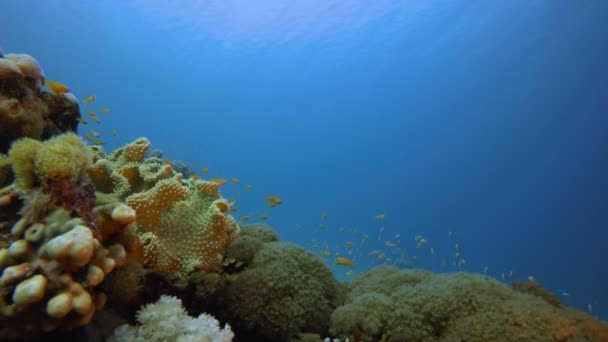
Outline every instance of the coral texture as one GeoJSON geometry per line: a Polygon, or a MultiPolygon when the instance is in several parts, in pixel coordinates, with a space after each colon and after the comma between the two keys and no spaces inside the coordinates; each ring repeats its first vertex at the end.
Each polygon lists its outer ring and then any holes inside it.
{"type": "Polygon", "coordinates": [[[55,135],[69,131],[76,131],[80,115],[78,103],[71,94],[57,94],[39,90],[44,83],[44,74],[38,62],[29,55],[21,54],[7,54],[0,58],[0,153],[6,153],[13,141],[23,137],[28,137],[39,140],[47,139],[55,135]]]}
{"type": "Polygon", "coordinates": [[[111,195],[122,200],[136,211],[138,224],[144,246],[144,262],[147,267],[164,272],[179,272],[186,273],[194,269],[201,269],[207,271],[218,270],[221,266],[225,250],[238,236],[239,228],[235,220],[227,212],[230,205],[220,196],[217,184],[195,178],[184,178],[182,174],[175,172],[169,162],[153,157],[145,158],[151,144],[147,139],[141,138],[106,156],[100,148],[94,148],[94,164],[89,170],[89,174],[97,190],[111,195]]]}
{"type": "Polygon", "coordinates": [[[428,272],[416,270],[401,270],[384,266],[365,273],[353,281],[345,304],[334,311],[331,318],[331,332],[337,337],[358,340],[403,341],[592,341],[608,341],[608,326],[602,322],[575,310],[562,308],[541,297],[520,292],[486,276],[462,273],[434,275],[428,272]]]}
{"type": "Polygon", "coordinates": [[[270,341],[287,341],[303,332],[327,334],[329,318],[336,304],[336,283],[330,270],[317,256],[294,245],[283,242],[270,242],[264,244],[256,254],[248,268],[242,272],[222,291],[218,315],[232,324],[236,331],[270,341]]]}
{"type": "Polygon", "coordinates": [[[122,325],[115,330],[115,334],[108,340],[111,342],[123,342],[144,341],[148,342],[177,341],[184,341],[227,342],[232,341],[234,336],[228,324],[223,328],[220,328],[219,323],[214,317],[204,313],[195,318],[188,316],[182,305],[182,301],[177,298],[168,296],[161,296],[158,302],[146,305],[137,312],[137,320],[140,325],[136,326],[122,325]]]}

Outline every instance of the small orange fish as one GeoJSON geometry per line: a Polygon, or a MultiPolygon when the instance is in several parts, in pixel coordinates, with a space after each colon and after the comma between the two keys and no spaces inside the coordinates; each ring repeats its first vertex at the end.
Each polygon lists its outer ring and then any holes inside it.
{"type": "Polygon", "coordinates": [[[99,140],[98,140],[93,143],[96,145],[101,146],[105,145],[105,141],[99,140]]]}
{"type": "Polygon", "coordinates": [[[201,172],[207,174],[209,170],[208,169],[207,167],[203,167],[202,169],[201,167],[201,172]]]}
{"type": "Polygon", "coordinates": [[[92,121],[93,121],[98,124],[100,123],[100,121],[97,117],[93,116],[92,118],[91,116],[92,121]]]}
{"type": "Polygon", "coordinates": [[[223,185],[227,183],[227,180],[222,178],[214,178],[209,181],[216,183],[218,186],[218,187],[223,185]]]}
{"type": "Polygon", "coordinates": [[[92,118],[97,116],[96,115],[95,112],[88,110],[90,111],[86,111],[86,114],[92,118]]]}
{"type": "Polygon", "coordinates": [[[105,114],[109,114],[110,113],[110,109],[106,108],[102,108],[101,111],[101,112],[105,114]]]}
{"type": "Polygon", "coordinates": [[[353,261],[345,257],[339,257],[334,260],[334,265],[346,267],[352,267],[355,265],[353,261]]]}
{"type": "Polygon", "coordinates": [[[70,90],[67,86],[61,83],[53,81],[47,80],[46,80],[45,84],[49,89],[55,93],[62,93],[60,94],[68,93],[70,90]]]}
{"type": "Polygon", "coordinates": [[[94,137],[99,137],[100,135],[101,134],[93,130],[90,130],[90,134],[94,137]]]}
{"type": "Polygon", "coordinates": [[[245,186],[246,191],[247,190],[251,190],[252,189],[252,185],[249,185],[249,184],[245,186]]]}
{"type": "Polygon", "coordinates": [[[331,252],[328,250],[324,250],[319,252],[322,256],[329,257],[331,256],[331,252]]]}
{"type": "Polygon", "coordinates": [[[80,117],[76,119],[78,120],[77,121],[82,124],[84,125],[88,124],[88,120],[87,122],[84,118],[80,117]]]}
{"type": "Polygon", "coordinates": [[[278,205],[282,204],[282,200],[279,197],[275,196],[267,196],[266,199],[268,200],[269,204],[269,208],[272,208],[278,205]]]}
{"type": "Polygon", "coordinates": [[[247,216],[242,216],[240,219],[240,221],[246,222],[244,221],[248,221],[252,218],[250,216],[246,215],[247,216]]]}
{"type": "Polygon", "coordinates": [[[388,247],[392,248],[397,246],[397,244],[389,241],[387,241],[386,240],[385,245],[388,247]]]}
{"type": "Polygon", "coordinates": [[[266,215],[259,215],[259,219],[264,221],[265,220],[269,217],[266,215]]]}
{"type": "Polygon", "coordinates": [[[91,103],[95,101],[96,100],[96,96],[95,95],[91,95],[87,97],[83,100],[83,103],[91,103]]]}
{"type": "Polygon", "coordinates": [[[235,178],[232,178],[232,183],[235,184],[239,184],[240,180],[239,182],[239,179],[235,178]]]}
{"type": "Polygon", "coordinates": [[[385,214],[379,214],[374,217],[378,220],[384,220],[385,216],[385,214]]]}

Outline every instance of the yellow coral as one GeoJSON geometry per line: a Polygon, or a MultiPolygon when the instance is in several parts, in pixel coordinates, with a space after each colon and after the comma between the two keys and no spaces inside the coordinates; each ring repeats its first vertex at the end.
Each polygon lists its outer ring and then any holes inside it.
{"type": "Polygon", "coordinates": [[[138,224],[145,230],[150,231],[154,231],[160,220],[161,214],[175,202],[186,198],[191,194],[187,189],[174,179],[169,179],[158,182],[155,187],[145,192],[137,193],[128,197],[126,203],[136,211],[138,224]]]}
{"type": "Polygon", "coordinates": [[[9,176],[10,168],[10,161],[6,155],[0,153],[0,185],[3,185],[6,181],[9,176]]]}
{"type": "Polygon", "coordinates": [[[74,133],[66,133],[55,137],[45,142],[39,149],[36,155],[35,162],[35,169],[38,176],[42,179],[46,179],[59,177],[74,180],[83,174],[88,166],[92,163],[90,153],[85,143],[74,133]]]}
{"type": "Polygon", "coordinates": [[[186,200],[177,202],[162,217],[156,230],[159,247],[159,256],[172,256],[164,260],[171,260],[170,264],[166,263],[157,266],[164,270],[175,264],[172,259],[177,259],[180,263],[178,269],[168,269],[172,271],[187,271],[194,267],[208,271],[215,270],[221,265],[224,251],[238,236],[239,229],[235,220],[231,216],[223,214],[221,203],[226,204],[225,201],[201,192],[196,192],[186,200]]]}
{"type": "Polygon", "coordinates": [[[15,180],[14,184],[16,189],[21,191],[28,190],[32,188],[36,180],[34,162],[36,153],[42,145],[42,143],[36,140],[29,138],[22,138],[22,139],[15,141],[12,145],[8,155],[10,160],[13,171],[15,175],[15,180]]]}

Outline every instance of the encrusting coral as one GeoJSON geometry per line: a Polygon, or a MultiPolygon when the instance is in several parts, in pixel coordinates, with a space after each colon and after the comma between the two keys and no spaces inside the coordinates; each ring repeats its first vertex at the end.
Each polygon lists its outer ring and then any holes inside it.
{"type": "Polygon", "coordinates": [[[438,274],[417,270],[401,270],[385,266],[381,266],[365,273],[353,281],[345,304],[334,311],[331,318],[331,332],[337,337],[357,340],[392,341],[517,341],[608,341],[608,326],[600,321],[575,310],[562,308],[539,297],[516,291],[506,285],[486,276],[462,273],[448,274],[438,274]]]}
{"type": "Polygon", "coordinates": [[[8,247],[0,250],[0,291],[2,295],[0,305],[0,335],[8,337],[22,337],[31,336],[61,327],[69,329],[87,324],[95,312],[104,306],[107,296],[98,290],[98,286],[110,272],[124,264],[130,255],[141,255],[138,238],[134,231],[135,213],[119,202],[97,205],[94,189],[88,181],[86,170],[90,164],[90,157],[87,146],[73,133],[66,133],[44,142],[25,138],[14,143],[8,155],[15,175],[14,189],[24,203],[20,212],[21,218],[12,226],[11,233],[13,240],[8,247]]]}
{"type": "Polygon", "coordinates": [[[227,201],[220,197],[218,184],[196,178],[184,178],[182,174],[175,172],[169,162],[153,157],[145,158],[151,144],[147,139],[141,138],[107,155],[100,148],[94,148],[94,163],[88,173],[97,190],[122,200],[137,212],[137,223],[141,230],[141,239],[144,246],[144,265],[158,271],[169,272],[173,271],[186,273],[194,269],[200,269],[208,271],[217,270],[221,267],[224,251],[235,240],[239,233],[239,228],[235,220],[227,214],[229,206],[227,201]]]}
{"type": "Polygon", "coordinates": [[[58,94],[39,90],[44,84],[44,73],[39,63],[29,55],[23,54],[7,54],[0,57],[0,153],[6,153],[10,145],[14,140],[24,137],[28,137],[39,140],[46,139],[58,134],[69,131],[76,131],[80,115],[78,103],[71,94],[58,94]]]}

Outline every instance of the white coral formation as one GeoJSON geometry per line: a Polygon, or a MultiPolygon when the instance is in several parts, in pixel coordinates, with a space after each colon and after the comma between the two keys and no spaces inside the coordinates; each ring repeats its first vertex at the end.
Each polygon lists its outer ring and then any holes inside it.
{"type": "Polygon", "coordinates": [[[34,79],[37,87],[39,88],[44,85],[44,73],[38,61],[31,56],[26,54],[6,54],[4,57],[8,60],[12,61],[24,76],[34,79]]]}
{"type": "Polygon", "coordinates": [[[158,302],[146,305],[137,312],[137,321],[141,324],[137,326],[122,325],[115,330],[114,334],[109,340],[110,342],[155,341],[177,341],[184,342],[188,341],[211,342],[231,342],[234,336],[228,324],[221,330],[219,323],[213,316],[204,313],[196,318],[188,316],[182,305],[181,300],[175,297],[169,296],[161,296],[158,302]]]}

